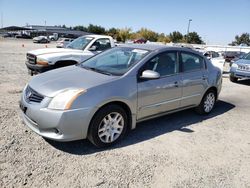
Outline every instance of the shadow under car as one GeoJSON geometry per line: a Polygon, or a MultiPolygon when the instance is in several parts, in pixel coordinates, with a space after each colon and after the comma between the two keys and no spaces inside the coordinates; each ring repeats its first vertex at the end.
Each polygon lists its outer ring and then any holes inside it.
{"type": "Polygon", "coordinates": [[[235,105],[224,101],[218,100],[214,109],[210,114],[205,116],[196,114],[192,109],[182,111],[150,120],[138,123],[136,129],[131,131],[118,143],[113,146],[106,148],[97,148],[91,144],[88,140],[82,140],[67,142],[59,142],[51,140],[45,139],[48,143],[57,149],[65,152],[77,155],[85,155],[100,152],[104,150],[110,150],[118,148],[124,147],[145,141],[164,134],[174,131],[180,131],[191,134],[194,131],[188,128],[189,126],[203,121],[217,116],[225,113],[229,111],[235,107],[235,105]]]}

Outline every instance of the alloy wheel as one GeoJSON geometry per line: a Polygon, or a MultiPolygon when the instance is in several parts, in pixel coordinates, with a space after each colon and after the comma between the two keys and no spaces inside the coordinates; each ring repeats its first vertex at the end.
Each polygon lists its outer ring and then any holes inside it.
{"type": "Polygon", "coordinates": [[[124,119],[122,115],[120,113],[116,112],[112,112],[110,113],[104,117],[99,125],[98,132],[98,136],[103,143],[111,143],[118,139],[119,137],[122,133],[124,126],[124,119]]]}
{"type": "Polygon", "coordinates": [[[204,102],[204,110],[207,114],[208,113],[213,109],[215,102],[215,96],[213,92],[209,92],[211,93],[208,93],[204,102]]]}

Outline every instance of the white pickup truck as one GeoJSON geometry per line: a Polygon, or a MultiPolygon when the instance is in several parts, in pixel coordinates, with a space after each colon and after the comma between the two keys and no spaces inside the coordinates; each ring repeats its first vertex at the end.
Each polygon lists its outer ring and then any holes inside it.
{"type": "Polygon", "coordinates": [[[89,58],[94,55],[103,51],[110,48],[114,47],[115,45],[113,38],[109,36],[101,35],[86,35],[76,39],[72,42],[65,48],[48,48],[29,51],[26,56],[27,60],[26,61],[26,65],[30,74],[32,75],[37,73],[41,73],[49,70],[62,67],[76,64],[81,62],[89,58]]]}

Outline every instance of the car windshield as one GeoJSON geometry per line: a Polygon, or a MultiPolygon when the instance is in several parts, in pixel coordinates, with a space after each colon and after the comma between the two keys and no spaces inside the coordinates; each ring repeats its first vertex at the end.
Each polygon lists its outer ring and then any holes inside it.
{"type": "Polygon", "coordinates": [[[246,54],[243,58],[243,59],[248,60],[250,60],[250,53],[246,54]]]}
{"type": "Polygon", "coordinates": [[[125,73],[135,64],[148,54],[149,51],[145,50],[132,48],[124,47],[115,47],[117,48],[110,49],[87,60],[80,64],[81,67],[87,69],[101,73],[109,75],[122,75],[125,73]]]}
{"type": "Polygon", "coordinates": [[[68,44],[66,48],[77,49],[82,50],[86,48],[86,46],[94,39],[91,37],[80,37],[76,39],[69,44],[68,44]]]}

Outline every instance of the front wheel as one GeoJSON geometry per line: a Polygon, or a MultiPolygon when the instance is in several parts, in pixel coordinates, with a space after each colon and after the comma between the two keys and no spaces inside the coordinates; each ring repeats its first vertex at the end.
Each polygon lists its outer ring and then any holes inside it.
{"type": "Polygon", "coordinates": [[[204,96],[201,102],[197,108],[196,107],[196,112],[200,114],[209,114],[213,109],[215,105],[216,100],[216,96],[215,91],[211,90],[209,90],[204,96]]]}
{"type": "Polygon", "coordinates": [[[119,141],[125,134],[128,126],[128,118],[126,113],[122,107],[115,105],[108,105],[99,110],[95,116],[93,118],[90,125],[88,134],[88,138],[92,143],[98,147],[104,147],[112,145],[119,141]]]}

